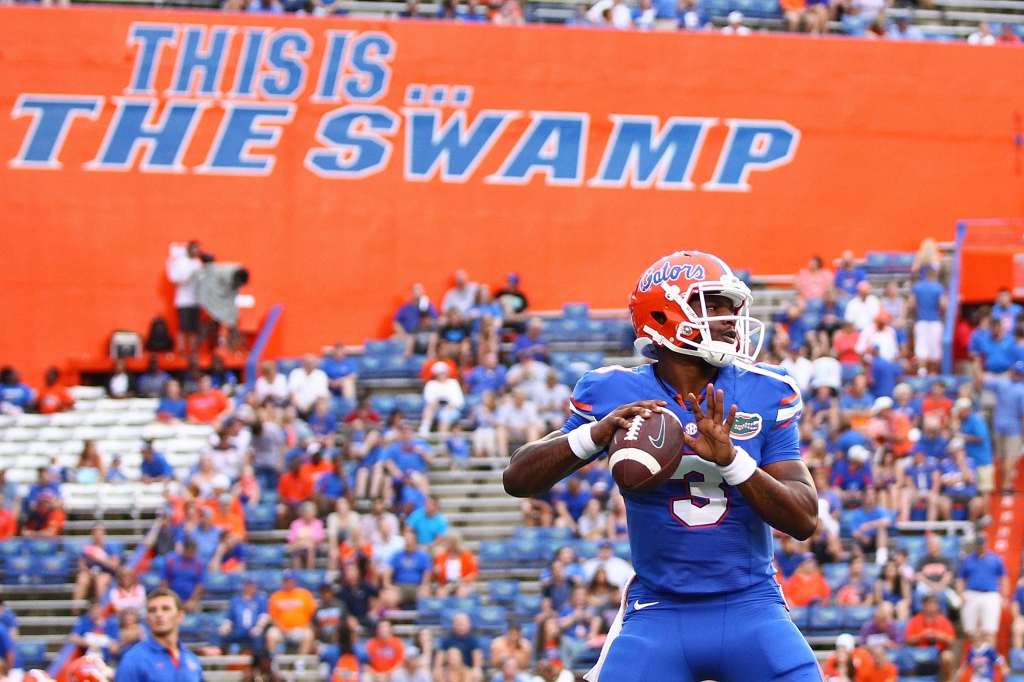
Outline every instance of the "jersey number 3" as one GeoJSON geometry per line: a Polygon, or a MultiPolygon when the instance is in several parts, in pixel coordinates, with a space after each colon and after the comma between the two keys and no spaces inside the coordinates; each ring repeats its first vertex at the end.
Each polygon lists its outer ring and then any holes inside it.
{"type": "Polygon", "coordinates": [[[727,514],[730,506],[725,483],[719,472],[697,457],[686,457],[673,476],[674,481],[686,484],[686,494],[680,497],[673,497],[670,502],[672,515],[685,526],[691,528],[712,527],[718,525],[727,514]]]}

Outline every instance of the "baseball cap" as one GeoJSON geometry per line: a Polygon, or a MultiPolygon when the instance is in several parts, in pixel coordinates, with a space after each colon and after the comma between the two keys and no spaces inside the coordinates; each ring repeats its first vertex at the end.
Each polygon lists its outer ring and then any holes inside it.
{"type": "Polygon", "coordinates": [[[885,396],[881,396],[876,399],[871,409],[872,415],[876,415],[884,410],[893,408],[894,404],[892,398],[885,396]]]}
{"type": "Polygon", "coordinates": [[[973,403],[969,398],[961,397],[956,400],[953,407],[956,411],[967,409],[973,409],[973,403]]]}
{"type": "Polygon", "coordinates": [[[291,569],[287,569],[282,572],[282,580],[295,580],[297,576],[295,571],[291,569]]]}
{"type": "Polygon", "coordinates": [[[513,283],[520,283],[520,278],[518,274],[514,272],[509,272],[506,277],[506,280],[513,283]]]}
{"type": "Polygon", "coordinates": [[[856,642],[853,635],[846,633],[839,635],[836,639],[836,643],[835,645],[836,649],[846,649],[847,651],[851,651],[855,648],[856,642]]]}
{"type": "Polygon", "coordinates": [[[854,462],[862,463],[867,461],[871,455],[868,449],[860,445],[854,445],[849,448],[847,455],[848,459],[854,462]]]}
{"type": "Polygon", "coordinates": [[[741,23],[744,17],[742,13],[738,11],[731,11],[728,16],[728,21],[730,24],[737,23],[741,23]]]}
{"type": "Polygon", "coordinates": [[[607,540],[602,540],[598,545],[599,548],[609,548],[613,547],[613,545],[611,541],[607,540]]]}
{"type": "Polygon", "coordinates": [[[436,361],[431,367],[431,375],[436,376],[439,372],[444,371],[450,373],[450,368],[445,362],[441,361],[436,361]]]}

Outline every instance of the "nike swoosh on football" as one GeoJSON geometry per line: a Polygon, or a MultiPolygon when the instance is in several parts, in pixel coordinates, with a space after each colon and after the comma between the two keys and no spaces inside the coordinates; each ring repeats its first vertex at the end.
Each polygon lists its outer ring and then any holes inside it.
{"type": "Polygon", "coordinates": [[[640,603],[637,599],[634,604],[634,609],[638,611],[648,607],[656,605],[661,602],[640,603]]]}
{"type": "Polygon", "coordinates": [[[649,435],[649,439],[654,447],[661,450],[665,440],[665,417],[661,416],[660,430],[657,438],[651,437],[649,435]]]}

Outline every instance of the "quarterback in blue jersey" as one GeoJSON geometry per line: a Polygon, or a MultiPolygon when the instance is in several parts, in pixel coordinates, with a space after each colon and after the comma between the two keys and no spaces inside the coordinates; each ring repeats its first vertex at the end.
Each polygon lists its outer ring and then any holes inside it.
{"type": "Polygon", "coordinates": [[[631,417],[669,409],[684,425],[685,454],[670,480],[652,492],[624,495],[635,576],[627,586],[598,663],[585,678],[592,682],[822,682],[821,673],[811,650],[791,620],[774,576],[772,526],[802,541],[812,535],[817,525],[817,493],[798,449],[798,421],[803,407],[798,386],[782,369],[752,364],[760,347],[761,323],[749,316],[750,291],[719,258],[698,252],[677,252],[658,261],[643,274],[629,302],[639,351],[656,362],[635,368],[607,367],[587,373],[576,385],[571,401],[573,413],[562,429],[517,450],[504,474],[504,486],[512,496],[537,496],[606,450],[617,428],[628,428],[631,417]]]}

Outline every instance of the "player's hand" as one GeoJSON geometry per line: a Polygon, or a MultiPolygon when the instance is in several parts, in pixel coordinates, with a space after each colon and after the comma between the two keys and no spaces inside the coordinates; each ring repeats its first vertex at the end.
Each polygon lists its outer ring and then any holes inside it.
{"type": "Polygon", "coordinates": [[[684,444],[700,457],[719,466],[726,466],[734,460],[735,449],[730,436],[737,409],[735,403],[727,410],[725,406],[724,394],[722,390],[715,391],[713,384],[708,384],[706,392],[707,407],[706,411],[701,407],[697,397],[692,392],[685,398],[689,403],[694,416],[698,433],[696,437],[683,432],[684,444]]]}
{"type": "Polygon", "coordinates": [[[591,430],[591,437],[595,444],[602,447],[610,443],[615,433],[619,428],[628,429],[632,418],[638,415],[647,418],[654,412],[659,412],[663,406],[667,405],[666,401],[658,400],[647,400],[633,403],[619,407],[598,422],[591,430]]]}

